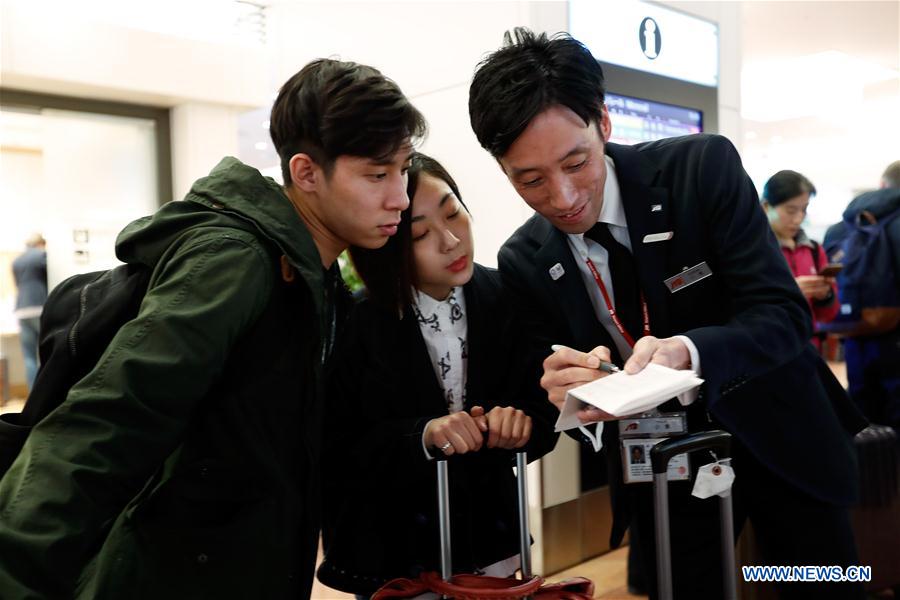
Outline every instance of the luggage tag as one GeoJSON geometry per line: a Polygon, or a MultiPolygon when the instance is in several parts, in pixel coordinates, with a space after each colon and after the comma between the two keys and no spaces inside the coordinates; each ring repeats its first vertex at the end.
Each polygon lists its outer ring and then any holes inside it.
{"type": "Polygon", "coordinates": [[[618,421],[620,438],[645,437],[661,437],[682,434],[687,432],[687,421],[686,412],[680,411],[663,413],[655,410],[652,412],[644,413],[634,418],[623,418],[618,421]]]}
{"type": "MultiPolygon", "coordinates": [[[[620,443],[623,467],[623,480],[626,484],[652,482],[653,478],[652,464],[650,458],[650,451],[653,446],[667,438],[663,437],[648,438],[647,437],[621,439],[620,443]]],[[[675,455],[669,462],[667,476],[669,481],[690,480],[690,468],[687,453],[675,455]]]]}
{"type": "Polygon", "coordinates": [[[729,458],[710,463],[699,468],[692,492],[692,495],[701,499],[705,499],[713,495],[717,495],[721,497],[727,497],[732,487],[735,476],[733,469],[730,465],[731,459],[729,458]]]}
{"type": "Polygon", "coordinates": [[[681,273],[664,280],[664,283],[672,294],[712,275],[712,271],[705,261],[690,268],[685,267],[681,273]]]}

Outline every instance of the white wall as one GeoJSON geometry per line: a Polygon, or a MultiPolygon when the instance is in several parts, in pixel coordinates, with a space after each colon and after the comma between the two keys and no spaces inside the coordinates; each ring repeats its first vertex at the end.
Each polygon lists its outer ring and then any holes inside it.
{"type": "Polygon", "coordinates": [[[241,110],[231,106],[199,102],[184,102],[173,107],[170,114],[172,137],[172,163],[173,199],[182,199],[197,178],[205,175],[226,155],[236,156],[238,152],[238,118],[241,110]]]}
{"type": "Polygon", "coordinates": [[[42,232],[47,242],[48,266],[48,282],[51,287],[65,278],[77,273],[110,268],[119,263],[114,252],[116,236],[122,228],[136,218],[153,212],[157,204],[156,173],[154,166],[155,143],[154,122],[149,120],[51,110],[43,111],[43,166],[42,232]],[[74,234],[76,230],[84,232],[84,236],[74,234]]]}
{"type": "MultiPolygon", "coordinates": [[[[46,0],[4,0],[0,6],[0,71],[3,87],[30,91],[173,108],[172,123],[174,198],[181,198],[195,179],[206,174],[224,154],[237,154],[237,115],[269,101],[271,60],[265,48],[234,42],[201,40],[140,29],[113,22],[101,12],[102,2],[66,2],[46,0]]],[[[185,13],[169,2],[157,10],[172,10],[171,19],[184,18],[185,13]]],[[[154,5],[147,3],[143,10],[155,10],[154,5]]]]}
{"type": "Polygon", "coordinates": [[[0,25],[2,33],[2,53],[0,59],[4,86],[43,92],[170,106],[188,99],[237,106],[255,106],[265,101],[267,77],[265,52],[259,48],[189,39],[102,22],[102,16],[80,2],[68,2],[45,0],[4,0],[0,6],[0,25]]]}
{"type": "Polygon", "coordinates": [[[0,251],[23,251],[26,238],[33,232],[40,230],[42,216],[45,214],[42,209],[43,195],[42,185],[43,165],[42,151],[38,148],[19,149],[13,150],[4,148],[0,160],[0,181],[2,181],[2,194],[0,194],[0,213],[3,217],[0,221],[0,251]]]}

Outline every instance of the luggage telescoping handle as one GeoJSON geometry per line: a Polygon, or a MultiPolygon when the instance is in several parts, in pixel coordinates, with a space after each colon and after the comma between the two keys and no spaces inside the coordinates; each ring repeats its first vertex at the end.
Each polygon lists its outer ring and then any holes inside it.
{"type": "MultiPolygon", "coordinates": [[[[443,581],[449,581],[452,575],[450,524],[450,507],[447,462],[447,456],[436,448],[432,453],[436,460],[438,497],[438,509],[441,552],[441,573],[443,581]]],[[[517,495],[519,518],[521,571],[524,580],[532,578],[531,563],[530,529],[528,515],[527,492],[527,453],[523,451],[516,451],[517,495]]]]}
{"type": "MultiPolygon", "coordinates": [[[[676,455],[706,449],[714,450],[718,458],[730,457],[731,435],[725,431],[713,430],[667,439],[653,446],[650,452],[653,474],[654,500],[656,523],[656,556],[659,599],[670,600],[673,596],[668,502],[668,485],[667,474],[669,460],[676,455]]],[[[736,582],[732,497],[729,491],[724,497],[720,497],[720,517],[723,564],[724,597],[729,600],[737,599],[736,582]]]]}

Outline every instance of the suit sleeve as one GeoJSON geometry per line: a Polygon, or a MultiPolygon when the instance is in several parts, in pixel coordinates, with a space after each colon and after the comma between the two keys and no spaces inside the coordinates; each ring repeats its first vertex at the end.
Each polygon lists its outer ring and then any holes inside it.
{"type": "Polygon", "coordinates": [[[728,321],[723,324],[696,328],[683,332],[697,345],[706,383],[703,395],[710,407],[746,382],[785,364],[800,354],[811,336],[811,317],[807,303],[799,291],[759,205],[755,188],[743,168],[737,151],[727,139],[720,136],[711,136],[703,147],[696,165],[697,194],[701,213],[701,225],[709,239],[718,277],[724,284],[730,305],[728,321]]]}
{"type": "Polygon", "coordinates": [[[559,414],[539,384],[544,356],[549,353],[549,344],[545,346],[542,357],[540,343],[532,350],[533,355],[529,360],[527,348],[534,342],[529,335],[533,330],[526,316],[521,313],[522,308],[514,299],[510,287],[502,286],[500,306],[506,310],[502,316],[503,328],[499,336],[506,350],[506,368],[503,377],[505,384],[503,397],[509,399],[504,405],[510,405],[522,410],[532,418],[532,432],[530,440],[523,448],[527,453],[529,461],[535,460],[552,451],[560,435],[553,429],[559,414]],[[535,361],[539,370],[535,371],[535,361]]]}
{"type": "MultiPolygon", "coordinates": [[[[551,320],[541,308],[533,290],[528,286],[529,274],[533,269],[533,262],[524,242],[517,234],[502,247],[498,254],[498,265],[502,278],[505,297],[515,317],[515,325],[518,331],[514,337],[517,344],[511,354],[516,375],[520,380],[520,389],[542,419],[548,422],[552,429],[560,413],[549,400],[546,391],[539,385],[543,374],[543,361],[551,352],[551,344],[567,342],[554,332],[551,320]]],[[[593,441],[576,428],[565,433],[580,443],[593,445],[593,441]]],[[[553,449],[559,434],[554,434],[551,445],[544,454],[553,449]]]]}
{"type": "Polygon", "coordinates": [[[264,251],[256,244],[226,234],[196,238],[181,245],[156,272],[136,318],[119,330],[91,373],[72,388],[63,404],[34,428],[23,449],[0,484],[0,588],[5,598],[70,597],[76,578],[101,545],[115,517],[176,448],[195,410],[221,373],[231,346],[265,308],[274,275],[264,251]]]}
{"type": "Polygon", "coordinates": [[[426,463],[427,459],[422,449],[421,440],[424,428],[428,421],[443,414],[401,416],[392,411],[392,407],[405,396],[403,388],[408,382],[408,365],[399,364],[402,360],[379,344],[380,336],[398,335],[396,331],[388,333],[383,326],[383,317],[374,306],[364,303],[354,309],[338,343],[327,376],[326,442],[327,462],[331,464],[343,463],[343,468],[351,468],[362,473],[374,470],[389,457],[402,460],[406,464],[426,463]]]}

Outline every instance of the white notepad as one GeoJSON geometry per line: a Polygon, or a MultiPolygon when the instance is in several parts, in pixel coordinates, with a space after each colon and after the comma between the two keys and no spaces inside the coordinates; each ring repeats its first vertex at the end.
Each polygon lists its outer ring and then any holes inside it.
{"type": "Polygon", "coordinates": [[[650,362],[640,373],[630,375],[622,371],[569,390],[567,394],[565,403],[555,427],[555,431],[564,431],[584,424],[577,418],[577,413],[585,403],[595,406],[608,413],[620,417],[646,412],[678,395],[702,384],[703,380],[690,370],[676,370],[650,362]]]}

